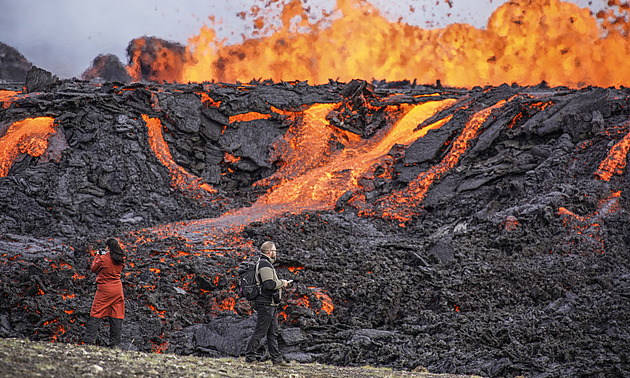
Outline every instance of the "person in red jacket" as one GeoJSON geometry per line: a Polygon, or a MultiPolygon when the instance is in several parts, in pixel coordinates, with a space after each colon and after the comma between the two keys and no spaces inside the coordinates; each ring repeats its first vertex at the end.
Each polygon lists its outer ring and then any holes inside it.
{"type": "Polygon", "coordinates": [[[110,332],[109,347],[115,347],[120,343],[121,339],[122,325],[125,314],[125,305],[121,279],[121,272],[124,266],[125,253],[116,238],[109,238],[106,242],[108,253],[105,251],[98,251],[91,266],[91,271],[97,274],[96,282],[97,284],[97,289],[91,309],[90,318],[86,325],[86,331],[84,337],[84,343],[89,344],[95,344],[97,338],[99,327],[103,318],[107,318],[110,326],[110,332]]]}

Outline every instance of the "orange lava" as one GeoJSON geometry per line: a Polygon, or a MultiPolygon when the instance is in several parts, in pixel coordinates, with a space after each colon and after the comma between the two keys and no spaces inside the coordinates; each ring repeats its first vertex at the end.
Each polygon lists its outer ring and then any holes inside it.
{"type": "Polygon", "coordinates": [[[2,108],[7,109],[17,97],[18,97],[23,93],[16,91],[4,90],[0,90],[0,102],[2,102],[2,108]]]}
{"type": "Polygon", "coordinates": [[[36,118],[28,118],[24,120],[13,123],[8,129],[4,136],[0,138],[0,177],[6,176],[19,153],[27,153],[33,157],[41,156],[48,147],[48,138],[57,131],[54,126],[54,118],[48,117],[38,117],[36,118]]]}
{"type": "Polygon", "coordinates": [[[412,181],[405,190],[394,192],[378,201],[382,209],[384,217],[398,220],[403,224],[411,219],[419,207],[428,189],[434,181],[439,179],[444,173],[453,168],[467,148],[469,141],[477,137],[479,128],[487,119],[494,110],[502,107],[506,102],[506,100],[502,100],[492,106],[484,109],[474,114],[466,124],[463,131],[453,142],[450,150],[440,163],[435,165],[412,181]]]}
{"type": "Polygon", "coordinates": [[[265,119],[269,119],[271,116],[270,114],[266,114],[255,112],[249,112],[247,113],[241,114],[229,117],[229,123],[240,122],[245,122],[255,120],[265,119]]]}
{"type": "Polygon", "coordinates": [[[612,176],[616,174],[621,176],[627,163],[627,156],[630,149],[630,132],[622,140],[618,142],[612,147],[607,156],[600,164],[598,169],[595,173],[596,176],[602,180],[609,181],[612,176]]]}
{"type": "MultiPolygon", "coordinates": [[[[587,85],[606,86],[630,85],[630,61],[626,58],[630,46],[627,7],[619,6],[620,17],[604,12],[593,17],[588,8],[581,8],[574,3],[556,0],[517,0],[506,2],[493,13],[482,30],[467,24],[453,24],[441,29],[425,29],[400,22],[389,21],[373,6],[362,0],[336,0],[336,10],[318,21],[310,21],[308,10],[299,0],[286,2],[279,20],[269,20],[257,15],[252,21],[255,35],[238,44],[228,45],[218,39],[213,27],[204,26],[197,35],[189,39],[187,57],[191,57],[181,70],[176,62],[169,62],[170,67],[177,66],[177,72],[182,71],[180,82],[248,82],[256,77],[278,81],[306,80],[314,84],[325,84],[331,79],[347,82],[353,79],[417,80],[421,83],[434,83],[438,80],[449,86],[472,87],[476,85],[497,85],[516,82],[521,85],[535,85],[544,80],[552,86],[582,87],[587,85]]],[[[171,81],[173,70],[165,71],[163,80],[171,81]]],[[[170,55],[162,54],[158,60],[170,59],[170,55]]],[[[165,65],[157,61],[156,66],[165,65]]],[[[609,2],[609,8],[616,2],[609,2]]]]}
{"type": "Polygon", "coordinates": [[[143,114],[141,118],[146,122],[148,130],[150,147],[163,165],[168,168],[172,178],[172,186],[178,188],[183,191],[204,191],[211,194],[216,193],[215,189],[206,183],[200,178],[190,174],[175,162],[165,141],[162,134],[162,126],[161,121],[157,118],[151,118],[143,114]]]}
{"type": "Polygon", "coordinates": [[[310,289],[314,292],[315,296],[322,302],[322,308],[321,310],[325,312],[329,315],[331,315],[334,309],[334,306],[331,298],[325,293],[320,289],[311,287],[310,289]]]}
{"type": "Polygon", "coordinates": [[[257,204],[292,204],[292,208],[328,209],[333,207],[342,194],[348,191],[358,190],[358,180],[372,168],[382,163],[391,149],[395,144],[409,144],[426,134],[429,129],[439,127],[448,120],[442,121],[419,130],[414,130],[418,125],[438,111],[453,104],[456,100],[433,101],[418,105],[410,109],[405,117],[385,132],[366,140],[355,135],[335,128],[326,121],[326,115],[334,108],[335,104],[325,104],[315,105],[304,112],[303,122],[298,126],[300,130],[288,131],[290,148],[284,155],[285,163],[268,181],[280,183],[273,187],[272,191],[259,199],[257,204]],[[331,137],[345,145],[343,149],[331,150],[331,137]]]}
{"type": "Polygon", "coordinates": [[[146,306],[156,313],[160,318],[165,318],[165,315],[164,315],[166,311],[165,310],[161,311],[156,309],[155,307],[149,304],[146,305],[146,306]]]}

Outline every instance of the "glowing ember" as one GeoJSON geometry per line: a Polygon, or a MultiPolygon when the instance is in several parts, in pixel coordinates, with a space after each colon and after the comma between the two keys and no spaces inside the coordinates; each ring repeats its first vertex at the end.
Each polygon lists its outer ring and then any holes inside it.
{"type": "Polygon", "coordinates": [[[162,311],[158,310],[153,306],[149,304],[146,305],[146,306],[156,313],[159,317],[164,319],[165,317],[165,315],[164,315],[166,311],[162,311]]]}
{"type": "Polygon", "coordinates": [[[612,192],[607,198],[600,200],[598,210],[589,215],[583,216],[578,215],[563,207],[558,208],[558,214],[561,218],[565,227],[572,229],[574,234],[573,237],[579,237],[582,242],[582,250],[590,244],[593,250],[599,253],[604,253],[604,244],[600,234],[600,223],[603,218],[615,212],[619,209],[619,200],[621,192],[612,192]]]}
{"type": "Polygon", "coordinates": [[[224,155],[224,160],[229,163],[235,163],[239,161],[240,159],[240,157],[235,157],[232,155],[226,152],[224,155]]]}
{"type": "Polygon", "coordinates": [[[519,225],[518,219],[515,217],[510,215],[506,218],[505,225],[504,227],[506,231],[512,231],[516,230],[519,225]]]}
{"type": "Polygon", "coordinates": [[[334,306],[331,298],[319,288],[310,287],[311,291],[312,289],[314,294],[322,303],[322,305],[321,310],[327,313],[328,315],[332,315],[333,309],[334,311],[334,306]]]}
{"type": "Polygon", "coordinates": [[[304,267],[287,267],[288,270],[293,273],[297,273],[297,271],[304,269],[304,267]]]}
{"type": "Polygon", "coordinates": [[[32,156],[36,157],[42,155],[48,146],[48,138],[56,131],[54,127],[54,119],[49,117],[38,117],[36,118],[28,118],[24,120],[13,123],[2,138],[0,138],[0,177],[6,176],[19,153],[27,153],[32,156]]]}
{"type": "Polygon", "coordinates": [[[218,302],[218,307],[223,311],[234,311],[235,301],[234,297],[230,297],[223,299],[219,304],[218,302]]]}
{"type": "Polygon", "coordinates": [[[155,343],[153,343],[152,349],[152,353],[153,352],[157,354],[161,354],[165,352],[163,351],[166,351],[170,345],[169,341],[164,343],[159,343],[161,344],[155,343]]]}

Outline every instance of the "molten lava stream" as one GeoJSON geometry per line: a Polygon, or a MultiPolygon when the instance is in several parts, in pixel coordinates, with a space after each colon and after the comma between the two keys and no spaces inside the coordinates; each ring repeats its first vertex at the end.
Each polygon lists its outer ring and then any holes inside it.
{"type": "MultiPolygon", "coordinates": [[[[484,109],[474,114],[466,124],[462,132],[452,143],[451,149],[439,164],[433,166],[425,172],[421,174],[408,185],[404,190],[392,192],[391,194],[378,200],[378,205],[381,211],[380,216],[387,217],[401,221],[401,226],[406,222],[410,220],[415,213],[417,207],[421,204],[428,189],[434,181],[440,178],[446,172],[455,166],[455,165],[466,150],[469,141],[476,138],[480,127],[486,121],[493,111],[504,106],[510,100],[502,100],[490,107],[484,109]]],[[[374,209],[364,209],[363,214],[374,214],[374,209]]]]}
{"type": "MultiPolygon", "coordinates": [[[[342,150],[332,153],[327,164],[310,170],[299,176],[276,187],[269,193],[261,197],[251,209],[258,210],[265,205],[283,205],[286,211],[312,210],[331,209],[342,195],[349,190],[353,191],[358,189],[358,180],[374,165],[380,163],[395,144],[408,144],[425,135],[428,130],[442,126],[448,119],[443,120],[417,131],[413,131],[417,126],[440,110],[455,103],[454,99],[429,102],[415,106],[384,135],[379,140],[375,137],[368,140],[360,140],[354,143],[350,143],[342,150]]],[[[312,107],[305,112],[304,123],[310,123],[316,129],[325,128],[329,126],[325,118],[329,110],[328,106],[319,105],[312,107]]],[[[299,155],[297,161],[309,158],[310,151],[295,151],[299,155]]]]}
{"type": "Polygon", "coordinates": [[[6,176],[19,153],[27,153],[33,157],[41,156],[45,151],[48,146],[48,140],[49,136],[57,131],[53,128],[54,119],[50,117],[39,117],[37,118],[28,118],[24,120],[13,123],[2,138],[0,138],[0,177],[6,176]]]}
{"type": "Polygon", "coordinates": [[[267,221],[288,212],[297,213],[308,210],[321,210],[333,208],[340,196],[349,190],[358,190],[357,180],[376,164],[382,161],[395,144],[409,144],[426,134],[428,130],[439,127],[449,121],[448,117],[416,131],[418,125],[441,110],[454,104],[456,99],[448,99],[415,105],[411,110],[387,131],[368,140],[357,138],[351,139],[343,150],[332,152],[328,149],[314,154],[307,147],[309,142],[303,141],[315,140],[316,149],[328,143],[331,127],[325,117],[335,105],[315,105],[305,111],[302,124],[298,126],[300,133],[298,142],[290,141],[296,146],[290,159],[293,164],[287,164],[276,173],[281,183],[260,198],[253,206],[229,212],[218,218],[181,222],[154,229],[154,233],[178,234],[192,244],[212,245],[221,242],[221,236],[228,232],[238,232],[242,227],[255,221],[267,221]],[[319,154],[327,155],[323,164],[316,161],[319,154]],[[327,143],[316,143],[323,140],[327,143]]]}
{"type": "Polygon", "coordinates": [[[621,175],[623,174],[623,170],[627,163],[627,156],[630,149],[630,133],[629,133],[612,147],[605,160],[601,162],[599,167],[595,174],[600,180],[609,181],[614,174],[621,175]]]}
{"type": "MultiPolygon", "coordinates": [[[[355,142],[350,141],[345,149],[330,154],[324,165],[310,169],[303,169],[294,164],[315,165],[313,160],[317,155],[307,148],[299,148],[293,151],[296,155],[291,157],[292,164],[288,164],[275,174],[285,181],[275,187],[268,193],[260,197],[253,206],[227,213],[219,218],[187,223],[187,230],[181,229],[190,238],[192,234],[201,232],[198,228],[205,230],[210,227],[216,232],[216,227],[228,227],[233,230],[255,221],[265,221],[288,212],[299,213],[303,211],[332,209],[342,194],[349,190],[358,190],[357,180],[372,167],[383,159],[395,144],[408,144],[425,135],[429,129],[440,127],[451,118],[446,118],[417,131],[413,130],[421,123],[441,110],[454,104],[456,99],[428,102],[414,107],[385,134],[384,132],[379,140],[377,136],[369,140],[362,140],[357,137],[355,142]],[[284,179],[295,175],[291,180],[284,179]]],[[[335,105],[321,103],[306,110],[303,118],[302,131],[316,134],[300,135],[301,140],[320,140],[329,134],[325,132],[330,126],[325,117],[335,105]]]]}
{"type": "Polygon", "coordinates": [[[148,129],[149,141],[151,149],[155,154],[163,165],[168,168],[172,178],[172,186],[178,188],[184,192],[191,191],[204,191],[211,194],[217,191],[206,183],[203,183],[201,178],[191,175],[175,162],[170,153],[168,146],[165,141],[162,134],[162,124],[158,118],[151,118],[143,114],[142,117],[146,124],[148,129]]]}
{"type": "Polygon", "coordinates": [[[2,108],[6,109],[7,108],[11,105],[13,101],[21,95],[21,92],[5,90],[0,90],[0,101],[2,104],[2,108]]]}

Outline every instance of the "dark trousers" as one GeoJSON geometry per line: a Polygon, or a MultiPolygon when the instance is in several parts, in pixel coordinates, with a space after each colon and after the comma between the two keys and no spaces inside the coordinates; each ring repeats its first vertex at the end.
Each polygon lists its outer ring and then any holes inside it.
{"type": "MultiPolygon", "coordinates": [[[[90,317],[86,325],[86,329],[84,337],[84,344],[95,344],[97,339],[98,333],[102,318],[90,317]]],[[[109,323],[110,329],[109,342],[108,346],[112,347],[118,345],[121,340],[121,336],[123,319],[107,317],[109,323]]]]}
{"type": "Polygon", "coordinates": [[[257,351],[260,346],[260,343],[263,337],[267,336],[267,348],[273,362],[279,362],[283,361],[282,355],[280,354],[278,346],[278,337],[279,333],[277,316],[278,310],[277,306],[261,305],[255,303],[255,309],[257,313],[257,324],[254,332],[248,343],[245,356],[247,361],[251,362],[257,359],[257,351]]]}

